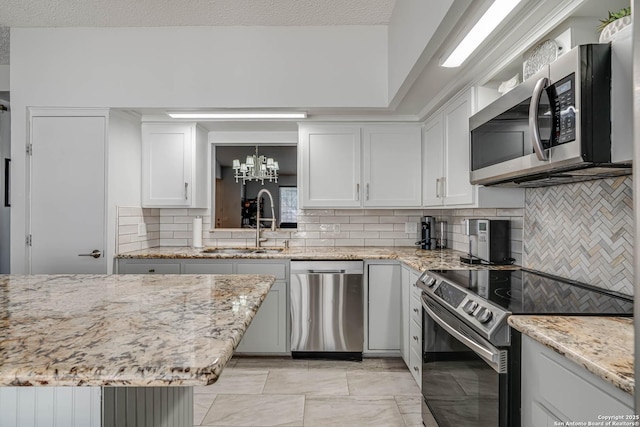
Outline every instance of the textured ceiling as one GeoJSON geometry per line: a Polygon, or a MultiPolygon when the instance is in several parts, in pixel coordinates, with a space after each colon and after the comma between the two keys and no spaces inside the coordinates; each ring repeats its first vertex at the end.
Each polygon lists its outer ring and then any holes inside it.
{"type": "Polygon", "coordinates": [[[380,25],[388,24],[396,0],[182,0],[21,0],[0,0],[0,27],[98,27],[195,26],[308,26],[331,25],[380,25]]]}

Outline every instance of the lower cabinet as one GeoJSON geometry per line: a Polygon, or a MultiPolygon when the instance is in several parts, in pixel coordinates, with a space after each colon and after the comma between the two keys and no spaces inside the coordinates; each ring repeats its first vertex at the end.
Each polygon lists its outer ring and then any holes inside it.
{"type": "Polygon", "coordinates": [[[401,276],[400,265],[396,263],[390,264],[369,264],[367,266],[367,275],[368,279],[367,288],[367,305],[366,352],[372,353],[396,353],[400,350],[401,296],[401,287],[400,280],[401,276]]]}
{"type": "Polygon", "coordinates": [[[289,275],[289,261],[273,260],[203,260],[187,259],[183,260],[165,259],[118,259],[118,272],[122,274],[266,274],[276,276],[276,281],[263,302],[237,348],[235,352],[245,354],[278,355],[288,355],[290,351],[289,336],[289,310],[288,297],[289,275]]]}
{"type": "Polygon", "coordinates": [[[287,352],[287,315],[288,311],[287,296],[287,283],[282,281],[276,281],[258,311],[236,350],[237,353],[251,353],[278,354],[287,352]]]}
{"type": "Polygon", "coordinates": [[[614,415],[622,417],[617,420],[633,423],[640,420],[634,418],[633,397],[585,369],[581,366],[528,337],[523,335],[522,340],[522,395],[522,427],[558,426],[570,421],[578,425],[610,425],[601,417],[614,415]]]}
{"type": "Polygon", "coordinates": [[[421,387],[422,365],[422,341],[423,337],[422,328],[422,317],[421,290],[415,285],[420,273],[403,265],[401,274],[402,280],[402,299],[401,338],[403,341],[401,344],[401,354],[403,359],[419,387],[421,387]]]}

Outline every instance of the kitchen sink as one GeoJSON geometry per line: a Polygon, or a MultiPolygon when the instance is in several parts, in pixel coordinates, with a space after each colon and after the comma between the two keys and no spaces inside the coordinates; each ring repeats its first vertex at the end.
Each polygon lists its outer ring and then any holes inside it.
{"type": "Polygon", "coordinates": [[[262,249],[252,248],[207,248],[202,250],[204,253],[223,254],[274,254],[281,253],[283,249],[281,248],[262,249]]]}

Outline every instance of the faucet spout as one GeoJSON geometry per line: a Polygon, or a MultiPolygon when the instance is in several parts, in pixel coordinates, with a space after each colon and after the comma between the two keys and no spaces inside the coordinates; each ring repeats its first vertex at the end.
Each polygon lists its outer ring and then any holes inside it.
{"type": "Polygon", "coordinates": [[[256,248],[260,247],[260,224],[261,220],[260,215],[260,207],[262,195],[265,194],[267,195],[270,201],[271,207],[271,218],[262,219],[262,221],[271,221],[271,231],[276,231],[276,220],[274,208],[274,204],[272,195],[269,190],[263,188],[259,191],[257,195],[256,206],[257,213],[256,222],[256,248]]]}

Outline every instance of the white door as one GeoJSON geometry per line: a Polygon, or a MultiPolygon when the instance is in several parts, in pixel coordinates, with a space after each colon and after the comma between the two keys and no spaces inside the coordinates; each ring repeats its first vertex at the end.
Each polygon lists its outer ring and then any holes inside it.
{"type": "Polygon", "coordinates": [[[376,207],[421,207],[421,135],[420,128],[416,126],[365,126],[364,131],[364,205],[376,207]]]}
{"type": "Polygon", "coordinates": [[[300,143],[302,163],[302,172],[299,176],[301,189],[300,194],[301,208],[318,207],[361,207],[360,192],[360,128],[355,126],[318,126],[316,127],[300,127],[300,143]]]}
{"type": "Polygon", "coordinates": [[[470,144],[469,121],[472,111],[472,94],[470,90],[465,92],[444,110],[444,122],[446,143],[444,155],[445,169],[444,194],[445,198],[444,205],[470,204],[474,202],[474,188],[470,183],[470,159],[469,150],[470,144]]]}
{"type": "Polygon", "coordinates": [[[108,261],[104,258],[106,246],[105,159],[107,116],[31,116],[31,135],[32,153],[30,167],[30,221],[31,249],[30,270],[31,274],[44,273],[87,273],[106,274],[108,261]],[[78,256],[90,254],[99,250],[99,256],[78,256]]]}

